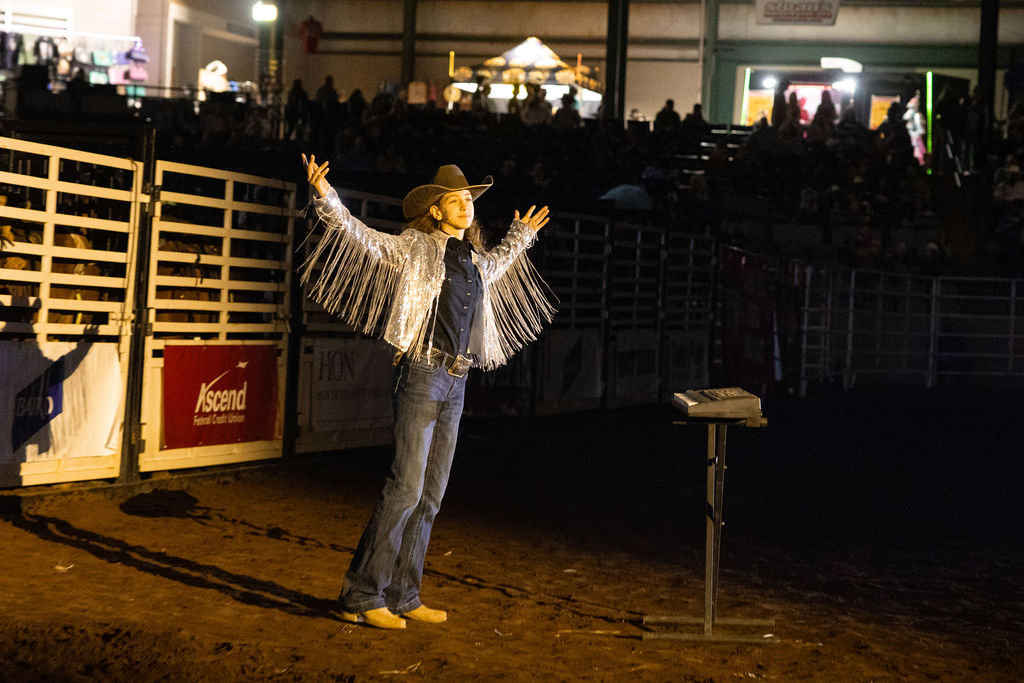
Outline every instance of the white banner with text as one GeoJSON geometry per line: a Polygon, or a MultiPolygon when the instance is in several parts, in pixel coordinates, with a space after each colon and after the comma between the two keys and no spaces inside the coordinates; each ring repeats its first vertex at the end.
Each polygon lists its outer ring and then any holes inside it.
{"type": "Polygon", "coordinates": [[[0,463],[36,462],[55,459],[109,455],[117,452],[122,418],[122,385],[117,345],[112,343],[28,342],[0,342],[0,446],[0,463]]]}

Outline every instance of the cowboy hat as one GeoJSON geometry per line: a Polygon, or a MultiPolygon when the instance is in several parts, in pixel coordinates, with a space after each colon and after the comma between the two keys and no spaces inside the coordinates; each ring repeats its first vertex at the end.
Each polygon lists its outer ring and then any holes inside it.
{"type": "Polygon", "coordinates": [[[465,190],[470,191],[473,201],[477,198],[493,184],[492,176],[486,176],[481,184],[475,185],[469,185],[463,172],[454,164],[440,166],[435,175],[432,183],[419,186],[409,191],[403,200],[403,213],[406,219],[416,218],[424,213],[442,196],[447,193],[465,190]]]}

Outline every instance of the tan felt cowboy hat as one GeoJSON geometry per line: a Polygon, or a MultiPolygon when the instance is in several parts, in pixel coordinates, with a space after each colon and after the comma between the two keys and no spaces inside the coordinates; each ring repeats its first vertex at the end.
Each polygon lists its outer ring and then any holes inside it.
{"type": "Polygon", "coordinates": [[[437,171],[431,184],[422,185],[414,188],[406,195],[403,201],[403,212],[406,219],[415,218],[423,214],[443,195],[452,192],[464,190],[469,190],[474,201],[493,184],[493,179],[489,175],[484,178],[482,184],[474,185],[469,185],[463,172],[454,163],[440,167],[437,171]]]}

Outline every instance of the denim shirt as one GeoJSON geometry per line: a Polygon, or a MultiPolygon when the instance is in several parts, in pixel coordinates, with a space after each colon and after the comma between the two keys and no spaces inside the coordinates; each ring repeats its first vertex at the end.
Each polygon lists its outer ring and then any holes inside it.
{"type": "Polygon", "coordinates": [[[481,297],[483,286],[478,270],[472,261],[473,247],[468,240],[448,237],[444,254],[445,276],[439,297],[434,323],[432,327],[432,345],[452,355],[467,355],[474,352],[469,341],[477,302],[481,297]]]}

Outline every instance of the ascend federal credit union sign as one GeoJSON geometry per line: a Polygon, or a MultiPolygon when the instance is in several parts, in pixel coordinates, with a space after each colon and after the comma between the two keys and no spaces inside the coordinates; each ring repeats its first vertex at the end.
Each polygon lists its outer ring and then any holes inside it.
{"type": "Polygon", "coordinates": [[[278,383],[277,349],[273,346],[235,345],[196,346],[192,345],[167,345],[164,350],[163,393],[163,430],[162,448],[167,449],[275,439],[277,435],[278,383]]]}
{"type": "Polygon", "coordinates": [[[830,25],[834,25],[839,8],[840,0],[756,0],[757,24],[830,25]]]}

